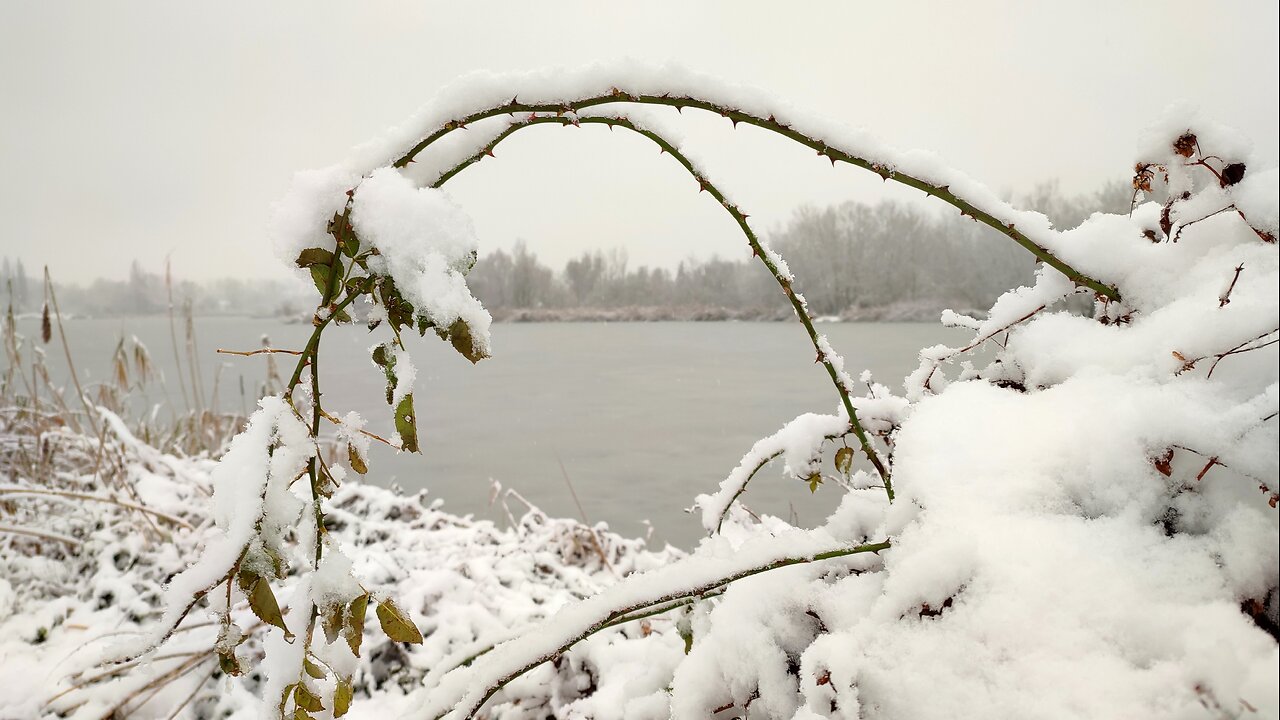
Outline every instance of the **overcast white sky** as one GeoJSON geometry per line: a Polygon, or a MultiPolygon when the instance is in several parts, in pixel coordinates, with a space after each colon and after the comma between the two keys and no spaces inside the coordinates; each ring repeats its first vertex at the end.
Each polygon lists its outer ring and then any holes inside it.
{"type": "MultiPolygon", "coordinates": [[[[1277,2],[831,2],[540,2],[536,3],[320,1],[199,3],[0,0],[0,255],[21,257],[31,273],[46,262],[61,280],[124,276],[134,257],[157,269],[167,253],[182,277],[283,277],[263,235],[270,203],[282,194],[294,170],[334,163],[351,146],[400,121],[444,84],[473,69],[514,70],[630,57],[681,64],[776,93],[797,106],[867,127],[892,145],[929,148],[998,190],[1015,191],[1055,177],[1069,190],[1088,190],[1108,179],[1128,177],[1138,136],[1168,104],[1186,100],[1250,135],[1266,158],[1278,155],[1277,2]]],[[[555,266],[586,248],[624,246],[634,264],[669,264],[688,255],[740,257],[746,250],[730,221],[671,164],[642,142],[595,128],[576,132],[547,127],[522,133],[490,160],[451,183],[451,192],[474,216],[485,248],[508,247],[519,237],[555,266]]],[[[881,197],[880,185],[850,169],[834,170],[805,150],[716,118],[687,119],[685,137],[713,174],[766,229],[782,223],[798,205],[881,197]]]]}

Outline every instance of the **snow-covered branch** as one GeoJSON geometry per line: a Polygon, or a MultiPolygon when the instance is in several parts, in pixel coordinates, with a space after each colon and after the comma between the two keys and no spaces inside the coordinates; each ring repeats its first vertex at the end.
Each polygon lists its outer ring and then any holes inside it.
{"type": "Polygon", "coordinates": [[[542,625],[500,645],[467,667],[459,668],[444,676],[425,702],[410,717],[434,720],[440,716],[456,720],[472,717],[494,693],[519,676],[561,654],[588,636],[631,614],[686,598],[696,598],[741,579],[789,566],[866,553],[878,553],[891,547],[888,541],[851,546],[819,533],[794,532],[780,538],[762,538],[751,541],[726,556],[697,555],[650,572],[633,576],[599,594],[562,610],[542,625]]]}

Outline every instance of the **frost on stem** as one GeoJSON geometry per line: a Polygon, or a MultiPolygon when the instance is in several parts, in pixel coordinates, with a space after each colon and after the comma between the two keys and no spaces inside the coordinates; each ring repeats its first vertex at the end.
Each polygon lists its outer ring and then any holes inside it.
{"type": "Polygon", "coordinates": [[[119,647],[112,653],[118,661],[129,660],[153,649],[167,638],[201,598],[221,584],[227,584],[230,594],[232,577],[241,571],[263,578],[276,578],[283,572],[282,561],[288,554],[286,534],[298,521],[304,503],[290,491],[291,484],[302,474],[317,448],[306,426],[295,415],[292,408],[277,395],[263,398],[242,432],[233,439],[212,474],[213,493],[212,514],[219,532],[210,539],[194,563],[170,581],[164,595],[164,614],[149,634],[119,647]]]}

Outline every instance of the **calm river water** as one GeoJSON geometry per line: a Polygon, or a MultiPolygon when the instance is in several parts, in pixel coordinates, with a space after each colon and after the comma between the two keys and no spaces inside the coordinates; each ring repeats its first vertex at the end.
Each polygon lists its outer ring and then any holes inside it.
{"type": "MultiPolygon", "coordinates": [[[[689,547],[701,534],[696,518],[684,512],[696,494],[714,489],[752,444],[802,412],[833,412],[838,400],[799,323],[551,323],[494,325],[492,358],[473,366],[437,338],[415,339],[409,348],[418,370],[415,394],[422,454],[413,456],[375,447],[368,480],[412,490],[426,488],[454,512],[501,520],[503,513],[489,504],[492,478],[555,515],[578,516],[563,474],[569,474],[587,517],[630,535],[643,535],[651,522],[654,542],[689,547]]],[[[219,401],[224,410],[252,406],[267,365],[263,357],[243,358],[214,354],[216,348],[255,349],[265,334],[277,348],[302,348],[310,326],[248,318],[200,318],[195,320],[207,395],[216,370],[221,366],[219,401]]],[[[326,409],[338,414],[354,409],[367,417],[371,431],[391,434],[390,413],[382,398],[383,380],[367,349],[384,334],[348,326],[326,334],[320,362],[326,409]]],[[[885,323],[822,324],[822,328],[855,375],[864,367],[896,391],[924,345],[967,340],[964,333],[931,324],[885,323]]],[[[167,318],[128,318],[67,320],[68,341],[83,382],[97,382],[108,376],[111,355],[120,337],[138,336],[164,374],[169,397],[179,399],[167,318]]],[[[743,497],[750,508],[817,524],[838,499],[836,487],[822,487],[812,496],[805,485],[781,479],[780,469],[768,468],[743,497]]],[[[61,375],[64,371],[56,336],[47,350],[50,364],[61,375]]],[[[38,321],[24,320],[19,329],[30,338],[38,335],[38,321]]],[[[166,393],[154,387],[150,399],[159,403],[166,393]]],[[[287,377],[292,358],[278,356],[287,377]]]]}

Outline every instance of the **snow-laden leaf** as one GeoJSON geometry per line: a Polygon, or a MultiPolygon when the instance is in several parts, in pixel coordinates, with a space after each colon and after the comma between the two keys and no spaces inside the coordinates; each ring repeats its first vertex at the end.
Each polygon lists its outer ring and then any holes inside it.
{"type": "Polygon", "coordinates": [[[359,657],[362,643],[367,605],[370,598],[369,594],[365,593],[351,601],[348,611],[345,617],[345,633],[346,639],[353,655],[359,657]]]}

